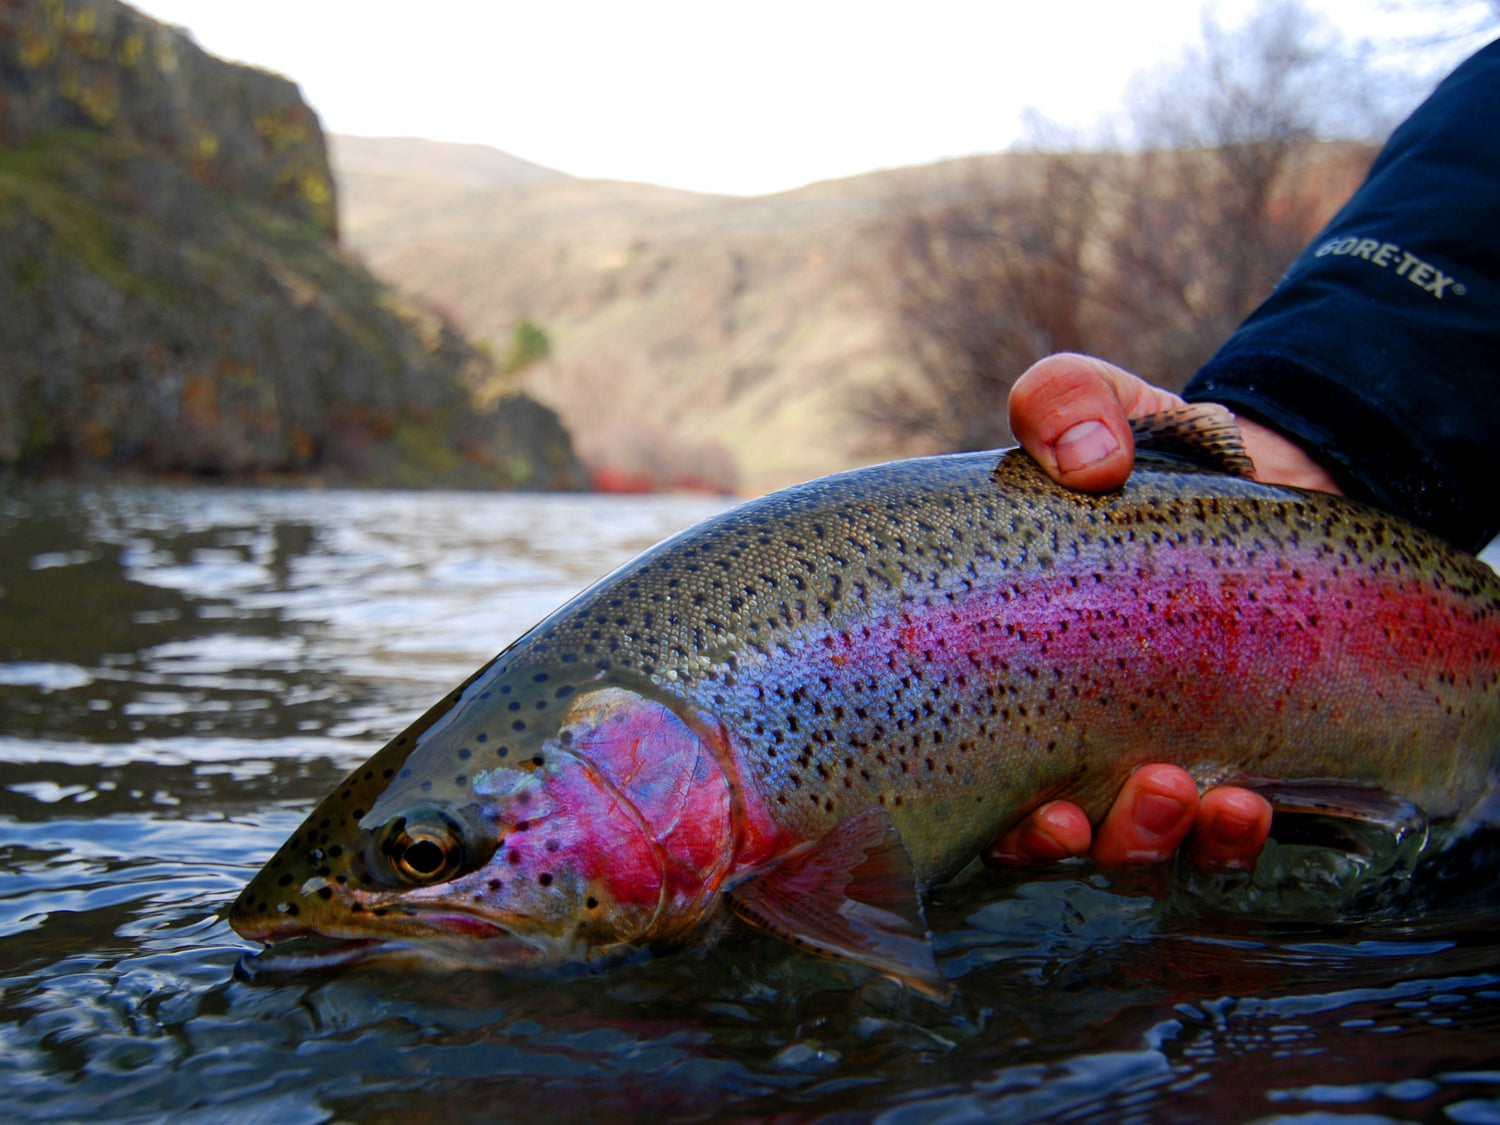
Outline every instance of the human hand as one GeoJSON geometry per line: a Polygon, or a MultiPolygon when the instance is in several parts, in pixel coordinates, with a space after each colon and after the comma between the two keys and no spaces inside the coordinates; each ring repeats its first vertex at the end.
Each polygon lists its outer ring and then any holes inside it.
{"type": "MultiPolygon", "coordinates": [[[[1015,382],[1009,397],[1009,423],[1014,436],[1051,477],[1066,486],[1091,493],[1121,487],[1132,469],[1134,448],[1128,420],[1187,405],[1179,396],[1150,384],[1123,369],[1093,357],[1064,353],[1037,362],[1015,382]]],[[[1235,416],[1258,480],[1342,494],[1333,477],[1298,445],[1269,428],[1243,416],[1235,416]]]]}
{"type": "MultiPolygon", "coordinates": [[[[1091,853],[1099,864],[1114,866],[1168,860],[1186,840],[1190,857],[1202,866],[1217,868],[1251,867],[1268,836],[1271,818],[1270,804],[1252,791],[1234,787],[1216,788],[1200,798],[1192,778],[1179,768],[1158,763],[1140,768],[1129,778],[1095,836],[1084,810],[1068,801],[1054,801],[1039,808],[992,843],[982,858],[993,866],[1042,863],[1091,853]]],[[[1013,386],[1009,400],[1010,425],[1014,435],[1050,476],[1065,486],[1085,491],[1105,491],[1123,485],[1133,467],[1134,445],[1128,420],[1186,405],[1181,398],[1099,358],[1061,353],[1034,364],[1013,386]]],[[[1342,492],[1327,471],[1296,444],[1260,423],[1235,417],[1259,480],[1337,493],[1342,492]]]]}
{"type": "Polygon", "coordinates": [[[1250,790],[1224,786],[1199,797],[1196,784],[1186,771],[1166,763],[1143,766],[1130,776],[1095,834],[1081,807],[1061,799],[1042,806],[994,841],[981,857],[986,864],[999,867],[1038,864],[1089,854],[1102,866],[1121,866],[1166,861],[1186,842],[1189,856],[1198,865],[1216,870],[1252,867],[1269,834],[1272,812],[1267,800],[1250,790]]]}

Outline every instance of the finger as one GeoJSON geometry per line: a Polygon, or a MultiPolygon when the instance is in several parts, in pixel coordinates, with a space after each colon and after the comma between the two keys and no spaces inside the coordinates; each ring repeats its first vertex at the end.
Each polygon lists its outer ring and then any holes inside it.
{"type": "Polygon", "coordinates": [[[1127,780],[1096,835],[1092,855],[1101,866],[1119,866],[1158,862],[1170,859],[1191,830],[1199,807],[1197,786],[1187,772],[1175,766],[1156,764],[1141,767],[1127,780]]]}
{"type": "Polygon", "coordinates": [[[1102,491],[1122,485],[1130,473],[1134,449],[1128,418],[1183,405],[1182,399],[1144,381],[1122,369],[1093,357],[1064,353],[1039,361],[1017,380],[1009,396],[1010,426],[1015,437],[1055,480],[1064,485],[1087,491],[1102,491]]]}
{"type": "Polygon", "coordinates": [[[1066,801],[1054,801],[1037,809],[990,845],[981,858],[987,865],[996,867],[1048,863],[1088,853],[1092,832],[1087,816],[1078,806],[1066,801]]]}
{"type": "Polygon", "coordinates": [[[1253,866],[1269,834],[1273,810],[1264,798],[1250,790],[1233,787],[1223,787],[1209,792],[1203,797],[1189,844],[1189,854],[1197,865],[1212,869],[1247,869],[1253,866]]]}
{"type": "Polygon", "coordinates": [[[1252,419],[1236,416],[1236,422],[1242,436],[1244,447],[1254,466],[1256,479],[1269,483],[1285,484],[1342,495],[1342,489],[1326,468],[1295,443],[1278,432],[1252,419]]]}

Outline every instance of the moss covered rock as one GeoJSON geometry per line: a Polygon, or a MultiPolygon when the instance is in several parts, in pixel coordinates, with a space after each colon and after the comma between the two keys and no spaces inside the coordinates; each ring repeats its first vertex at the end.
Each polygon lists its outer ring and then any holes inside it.
{"type": "Polygon", "coordinates": [[[334,197],[321,128],[291,81],[213,59],[183,36],[112,0],[0,0],[0,466],[24,473],[133,471],[247,479],[306,475],[383,484],[551,488],[580,488],[587,479],[557,418],[532,401],[512,398],[478,409],[471,393],[492,374],[492,363],[435,315],[404,303],[337,247],[334,197]]]}

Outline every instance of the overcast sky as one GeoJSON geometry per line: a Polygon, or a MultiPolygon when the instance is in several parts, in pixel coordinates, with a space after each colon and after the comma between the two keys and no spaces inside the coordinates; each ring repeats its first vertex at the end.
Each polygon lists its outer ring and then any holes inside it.
{"type": "MultiPolygon", "coordinates": [[[[719,0],[177,0],[139,0],[134,7],[189,30],[200,45],[215,54],[280,72],[296,80],[329,131],[482,143],[575,175],[644,181],[706,191],[753,195],[866,171],[1007,148],[1021,136],[1026,107],[1080,129],[1117,109],[1130,75],[1176,55],[1199,35],[1201,0],[988,0],[729,2],[719,0]]],[[[1306,0],[1340,35],[1385,41],[1451,23],[1453,16],[1389,11],[1393,0],[1306,0]]],[[[1253,7],[1244,0],[1222,0],[1215,6],[1221,22],[1232,25],[1253,7]]]]}

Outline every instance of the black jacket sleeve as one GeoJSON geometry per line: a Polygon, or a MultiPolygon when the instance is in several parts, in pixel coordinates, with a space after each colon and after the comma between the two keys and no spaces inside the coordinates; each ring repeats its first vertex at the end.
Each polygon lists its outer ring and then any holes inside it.
{"type": "Polygon", "coordinates": [[[1500,44],[1497,40],[1461,65],[1393,134],[1358,191],[1291,267],[1280,284],[1197,374],[1184,393],[1190,401],[1215,401],[1272,426],[1303,446],[1331,472],[1348,494],[1382,506],[1475,551],[1500,531],[1500,44]]]}

